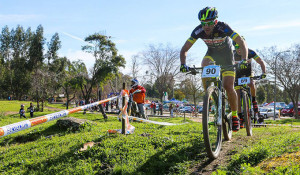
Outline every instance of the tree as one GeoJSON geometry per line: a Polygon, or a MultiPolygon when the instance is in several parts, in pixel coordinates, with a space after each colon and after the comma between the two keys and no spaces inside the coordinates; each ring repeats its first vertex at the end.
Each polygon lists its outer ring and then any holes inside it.
{"type": "Polygon", "coordinates": [[[256,98],[258,103],[262,103],[265,102],[266,98],[266,93],[263,87],[262,86],[258,86],[256,94],[256,98]]]}
{"type": "Polygon", "coordinates": [[[175,99],[177,99],[181,101],[184,99],[185,99],[185,95],[180,89],[176,89],[175,91],[174,89],[174,95],[175,99]]]}
{"type": "Polygon", "coordinates": [[[4,84],[8,85],[10,86],[5,86],[4,85],[3,90],[8,93],[5,95],[11,95],[12,93],[12,79],[11,56],[11,54],[12,56],[10,47],[11,45],[11,37],[10,32],[8,26],[5,26],[2,30],[0,37],[0,50],[1,54],[4,59],[4,64],[7,69],[6,68],[7,73],[3,73],[5,74],[5,77],[3,79],[4,84]]]}
{"type": "Polygon", "coordinates": [[[38,87],[33,89],[35,92],[35,96],[37,103],[37,109],[39,109],[39,102],[42,94],[43,89],[40,88],[43,81],[44,81],[43,76],[44,75],[46,76],[43,71],[45,70],[41,68],[43,66],[44,56],[43,54],[45,39],[43,36],[43,28],[40,24],[37,28],[36,32],[33,34],[29,49],[28,69],[33,71],[32,77],[34,81],[31,81],[32,87],[38,87]]]}
{"type": "MultiPolygon", "coordinates": [[[[298,113],[298,102],[300,91],[300,44],[298,44],[291,46],[288,50],[284,51],[280,51],[275,47],[274,46],[263,50],[263,51],[260,52],[263,54],[266,61],[269,66],[269,72],[271,72],[274,76],[276,70],[276,77],[279,82],[278,85],[283,88],[285,92],[287,92],[290,98],[290,99],[294,105],[294,110],[296,113],[296,118],[299,118],[298,113]]],[[[277,92],[275,95],[277,96],[277,92]]]]}
{"type": "Polygon", "coordinates": [[[50,64],[50,61],[53,60],[53,61],[57,59],[58,57],[57,51],[58,53],[58,51],[61,47],[61,40],[60,42],[58,33],[55,33],[52,37],[50,42],[48,42],[48,49],[47,54],[48,64],[50,64]]]}
{"type": "MultiPolygon", "coordinates": [[[[89,99],[93,88],[93,87],[97,86],[101,90],[103,85],[110,79],[114,78],[115,74],[119,72],[118,71],[119,67],[124,67],[126,62],[123,56],[117,54],[117,50],[114,43],[109,39],[111,38],[97,33],[89,36],[85,38],[85,41],[89,43],[89,44],[82,47],[82,51],[93,54],[95,61],[94,65],[90,71],[89,77],[81,77],[85,79],[80,86],[82,94],[87,103],[89,99]]],[[[99,98],[101,98],[101,91],[99,91],[99,98]]]]}
{"type": "Polygon", "coordinates": [[[203,95],[203,92],[201,82],[201,77],[199,76],[187,75],[187,78],[180,83],[180,87],[186,96],[193,101],[194,105],[197,106],[197,101],[200,100],[203,95]]]}
{"type": "MultiPolygon", "coordinates": [[[[155,83],[159,94],[159,98],[162,100],[164,92],[168,92],[168,89],[173,89],[175,81],[174,82],[175,77],[178,73],[179,64],[179,50],[178,48],[174,48],[169,45],[165,46],[165,47],[161,44],[157,46],[153,45],[149,45],[147,49],[146,50],[139,54],[139,57],[144,60],[144,61],[148,67],[151,76],[153,74],[156,80],[155,83]]],[[[173,92],[170,97],[174,96],[173,92]]]]}
{"type": "Polygon", "coordinates": [[[32,70],[34,70],[38,68],[43,63],[44,59],[43,51],[44,51],[45,38],[43,36],[43,28],[40,24],[37,28],[36,32],[33,34],[31,44],[30,42],[29,54],[29,58],[28,67],[32,70]]]}
{"type": "Polygon", "coordinates": [[[131,63],[131,73],[133,78],[137,78],[138,76],[138,71],[139,73],[141,69],[140,64],[141,64],[139,60],[139,56],[138,55],[134,55],[133,57],[132,55],[131,61],[132,65],[131,63]]]}

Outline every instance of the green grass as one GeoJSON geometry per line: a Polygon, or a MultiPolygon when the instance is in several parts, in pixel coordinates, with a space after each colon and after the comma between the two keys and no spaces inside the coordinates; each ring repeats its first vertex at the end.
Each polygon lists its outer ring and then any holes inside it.
{"type": "MultiPolygon", "coordinates": [[[[273,158],[282,156],[284,154],[288,153],[292,153],[300,151],[300,134],[299,129],[295,129],[288,127],[270,127],[264,128],[255,128],[254,133],[255,137],[247,143],[249,144],[241,150],[232,150],[236,153],[232,156],[228,166],[224,168],[222,172],[228,174],[265,174],[269,173],[272,174],[276,172],[280,169],[288,168],[286,166],[278,164],[276,169],[272,169],[268,171],[264,171],[261,166],[259,166],[260,163],[273,158]]],[[[298,161],[298,165],[295,165],[293,172],[300,172],[300,165],[298,161]]]]}
{"type": "MultiPolygon", "coordinates": [[[[66,106],[63,104],[56,104],[46,103],[46,106],[60,109],[66,109],[66,106]]],[[[69,105],[69,109],[74,107],[74,105],[69,105]]]]}
{"type": "Polygon", "coordinates": [[[300,127],[300,120],[298,119],[281,119],[279,120],[265,120],[265,123],[268,124],[286,124],[299,125],[300,127]]]}
{"type": "MultiPolygon", "coordinates": [[[[89,113],[85,115],[81,113],[69,115],[73,117],[91,120],[93,124],[79,131],[73,132],[67,129],[58,128],[55,121],[49,122],[0,138],[0,174],[190,174],[195,166],[208,161],[205,150],[202,134],[202,127],[200,123],[196,123],[188,120],[189,124],[184,124],[183,118],[150,118],[151,120],[183,124],[174,126],[162,126],[158,125],[134,122],[132,124],[136,128],[134,133],[129,135],[113,134],[108,134],[107,130],[112,129],[121,129],[121,123],[117,120],[116,116],[109,115],[108,121],[104,121],[102,115],[89,113]],[[79,151],[83,144],[91,141],[96,142],[96,145],[83,152],[79,151]]],[[[286,172],[290,174],[299,174],[299,161],[290,166],[283,165],[279,165],[275,168],[269,170],[265,170],[262,163],[271,159],[290,153],[300,151],[300,131],[298,128],[286,127],[261,127],[253,129],[254,137],[247,137],[244,130],[234,134],[234,138],[243,138],[243,149],[234,149],[228,166],[221,165],[223,168],[218,170],[218,174],[263,174],[261,173],[278,174],[286,172]]],[[[19,115],[10,115],[4,116],[3,113],[0,117],[0,126],[18,122],[24,120],[19,118],[19,115]]],[[[52,112],[47,111],[45,112],[36,112],[35,116],[41,116],[52,112]]],[[[7,106],[7,103],[0,102],[0,107],[7,106]]],[[[18,106],[19,101],[14,101],[18,104],[10,104],[10,106],[18,106]]],[[[281,122],[291,122],[288,119],[281,122]]],[[[297,123],[299,119],[292,122],[297,123]]]]}
{"type": "MultiPolygon", "coordinates": [[[[107,134],[107,129],[121,129],[121,123],[116,121],[116,117],[111,117],[105,123],[101,115],[90,114],[84,115],[75,113],[74,117],[82,118],[86,118],[98,124],[87,129],[78,132],[71,132],[57,128],[54,121],[50,122],[1,138],[0,139],[0,172],[6,173],[29,174],[106,174],[148,174],[187,173],[190,167],[197,159],[206,158],[204,148],[201,132],[201,128],[199,123],[194,123],[175,126],[160,126],[151,124],[137,123],[133,123],[136,129],[133,135],[107,134]],[[99,142],[99,144],[84,152],[77,152],[85,143],[90,141],[99,142]],[[144,133],[151,134],[147,137],[140,135],[144,133]],[[44,137],[52,135],[50,139],[44,137]]],[[[8,116],[0,121],[1,125],[8,122],[8,116]]],[[[173,122],[181,123],[183,119],[176,118],[173,122]]],[[[172,119],[155,119],[158,121],[172,121],[172,119]]],[[[13,121],[19,121],[17,118],[13,121]]]]}
{"type": "Polygon", "coordinates": [[[23,109],[27,109],[30,105],[30,101],[0,101],[0,110],[1,112],[16,111],[16,113],[19,113],[20,108],[21,104],[24,104],[25,106],[25,108],[23,109]]]}

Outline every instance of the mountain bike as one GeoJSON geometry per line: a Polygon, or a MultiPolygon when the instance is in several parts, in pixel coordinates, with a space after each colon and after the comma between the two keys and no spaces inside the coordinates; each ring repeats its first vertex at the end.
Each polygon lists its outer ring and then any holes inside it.
{"type": "Polygon", "coordinates": [[[252,80],[260,80],[261,78],[261,76],[256,76],[252,77],[243,77],[236,79],[238,86],[240,86],[239,90],[240,92],[241,107],[241,112],[242,112],[246,130],[247,134],[247,136],[252,136],[252,127],[258,120],[258,113],[255,113],[252,108],[251,101],[252,98],[250,88],[251,87],[247,86],[251,81],[252,80]]]}
{"type": "Polygon", "coordinates": [[[202,78],[209,78],[206,84],[208,88],[207,89],[203,101],[202,123],[203,127],[203,134],[206,151],[209,157],[209,158],[213,159],[217,158],[220,152],[222,143],[222,131],[224,135],[224,140],[230,140],[232,136],[232,118],[229,106],[228,99],[226,95],[225,90],[222,85],[222,80],[221,67],[222,71],[234,67],[234,65],[228,66],[208,65],[210,66],[195,68],[197,67],[191,67],[189,73],[193,75],[200,74],[199,70],[202,70],[202,78]],[[212,84],[212,86],[208,85],[212,84]]]}

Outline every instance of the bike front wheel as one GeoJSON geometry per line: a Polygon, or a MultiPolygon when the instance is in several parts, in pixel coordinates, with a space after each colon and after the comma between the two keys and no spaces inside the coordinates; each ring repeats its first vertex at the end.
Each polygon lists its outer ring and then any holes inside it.
{"type": "Polygon", "coordinates": [[[219,110],[218,95],[218,88],[216,87],[209,87],[204,98],[203,105],[202,123],[203,127],[203,134],[206,150],[209,157],[209,158],[213,159],[217,158],[219,154],[221,149],[222,137],[222,122],[220,122],[220,124],[217,123],[218,119],[219,112],[217,111],[221,111],[223,110],[219,110]]]}
{"type": "Polygon", "coordinates": [[[251,104],[250,99],[247,93],[248,92],[242,91],[242,95],[243,111],[244,117],[246,130],[247,134],[247,136],[252,136],[252,126],[253,122],[251,118],[250,111],[250,106],[251,104]]]}

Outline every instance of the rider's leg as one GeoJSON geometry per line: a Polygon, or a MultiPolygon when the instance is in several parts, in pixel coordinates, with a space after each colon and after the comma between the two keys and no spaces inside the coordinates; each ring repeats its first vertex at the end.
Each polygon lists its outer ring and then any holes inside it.
{"type": "MultiPolygon", "coordinates": [[[[203,67],[213,64],[214,62],[213,58],[210,56],[206,55],[203,59],[201,65],[203,67]]],[[[208,81],[208,78],[203,78],[202,81],[203,87],[205,91],[207,88],[206,82],[208,81]]]]}
{"type": "Polygon", "coordinates": [[[244,128],[244,120],[243,115],[241,111],[241,105],[240,92],[240,88],[242,87],[238,86],[236,86],[234,87],[237,94],[237,97],[238,101],[237,99],[238,105],[238,116],[240,120],[240,128],[244,128]]]}
{"type": "Polygon", "coordinates": [[[226,71],[222,73],[223,77],[223,86],[227,93],[228,99],[228,101],[230,105],[232,112],[233,132],[234,131],[238,131],[240,127],[239,119],[237,113],[238,106],[237,101],[237,94],[234,88],[235,72],[233,71],[226,71]]]}
{"type": "Polygon", "coordinates": [[[258,106],[256,100],[256,88],[255,83],[252,79],[249,85],[248,85],[250,88],[252,99],[253,109],[256,114],[258,111],[258,106]]]}

